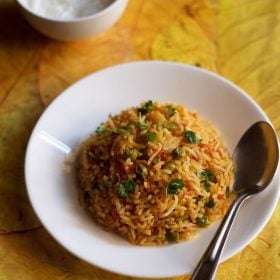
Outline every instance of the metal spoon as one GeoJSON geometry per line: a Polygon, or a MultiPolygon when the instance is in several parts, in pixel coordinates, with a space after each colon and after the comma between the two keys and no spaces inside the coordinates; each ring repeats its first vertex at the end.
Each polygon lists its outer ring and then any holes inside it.
{"type": "Polygon", "coordinates": [[[279,159],[279,150],[277,137],[272,127],[268,123],[261,121],[252,125],[245,133],[240,140],[233,154],[233,158],[237,166],[234,185],[233,187],[237,195],[234,201],[223,220],[210,244],[196,267],[190,280],[202,280],[213,279],[215,274],[220,257],[227,237],[238,210],[245,199],[264,190],[270,183],[276,171],[279,159]]]}

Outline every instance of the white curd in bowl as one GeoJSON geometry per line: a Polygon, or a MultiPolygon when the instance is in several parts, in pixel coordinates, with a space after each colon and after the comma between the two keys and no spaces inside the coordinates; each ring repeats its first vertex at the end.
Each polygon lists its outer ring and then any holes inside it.
{"type": "Polygon", "coordinates": [[[100,11],[104,9],[111,4],[115,0],[22,0],[21,2],[27,7],[35,13],[42,16],[50,18],[59,19],[72,19],[89,16],[100,11]]]}

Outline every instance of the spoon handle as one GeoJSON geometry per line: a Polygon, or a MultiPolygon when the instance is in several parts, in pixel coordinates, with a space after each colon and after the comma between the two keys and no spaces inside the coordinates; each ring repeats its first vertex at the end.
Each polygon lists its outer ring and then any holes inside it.
{"type": "Polygon", "coordinates": [[[191,280],[209,280],[214,278],[215,273],[222,251],[224,247],[225,242],[234,220],[238,210],[243,202],[249,195],[247,192],[242,194],[237,196],[237,197],[232,204],[223,220],[222,221],[216,233],[204,254],[200,260],[194,271],[192,275],[191,280]]]}

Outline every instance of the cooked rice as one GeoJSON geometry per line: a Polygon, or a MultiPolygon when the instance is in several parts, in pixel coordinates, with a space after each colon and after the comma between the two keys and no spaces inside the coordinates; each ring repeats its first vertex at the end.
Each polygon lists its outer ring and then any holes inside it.
{"type": "Polygon", "coordinates": [[[228,207],[232,191],[233,175],[233,161],[218,132],[210,123],[202,119],[194,112],[190,112],[182,106],[171,103],[164,104],[148,101],[137,107],[123,111],[118,115],[109,117],[108,121],[100,126],[94,134],[82,144],[82,150],[79,158],[78,175],[78,185],[81,203],[105,229],[117,232],[134,244],[145,245],[155,245],[184,240],[192,238],[198,230],[224,215],[228,207]]]}

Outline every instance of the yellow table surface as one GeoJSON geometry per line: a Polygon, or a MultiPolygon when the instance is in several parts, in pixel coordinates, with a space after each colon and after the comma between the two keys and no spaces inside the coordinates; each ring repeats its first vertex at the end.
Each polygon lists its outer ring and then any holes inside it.
{"type": "MultiPolygon", "coordinates": [[[[219,73],[245,89],[258,103],[264,110],[272,121],[279,137],[280,130],[280,0],[131,0],[123,16],[114,27],[97,37],[83,42],[67,43],[57,42],[44,37],[32,29],[20,15],[13,0],[0,0],[0,234],[0,280],[29,279],[102,279],[123,280],[132,278],[118,275],[96,268],[74,257],[58,244],[54,240],[39,223],[33,214],[28,201],[23,176],[23,164],[26,145],[33,127],[46,106],[67,87],[85,75],[108,66],[131,61],[154,59],[172,60],[195,64],[219,73]]],[[[271,219],[259,235],[245,248],[239,253],[219,266],[216,279],[230,280],[235,279],[280,279],[280,209],[279,204],[271,219]]],[[[188,275],[173,279],[188,279],[188,275]]]]}

